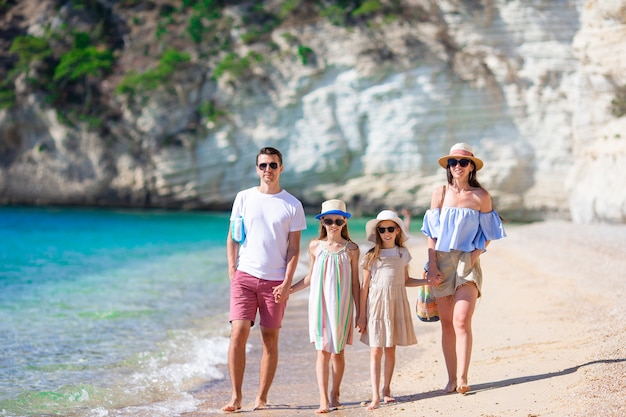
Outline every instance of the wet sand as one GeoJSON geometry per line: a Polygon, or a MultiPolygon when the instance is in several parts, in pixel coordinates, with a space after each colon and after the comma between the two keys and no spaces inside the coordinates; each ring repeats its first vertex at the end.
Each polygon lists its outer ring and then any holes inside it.
{"type": "MultiPolygon", "coordinates": [[[[369,349],[359,341],[356,332],[354,344],[346,348],[346,371],[342,387],[343,409],[331,412],[329,416],[466,416],[487,417],[592,416],[614,417],[626,415],[626,304],[626,225],[577,225],[566,222],[551,221],[526,225],[505,225],[509,237],[492,243],[481,259],[484,275],[483,296],[479,301],[473,322],[474,346],[469,378],[472,389],[468,395],[440,393],[446,382],[446,373],[440,346],[440,324],[414,321],[418,345],[398,348],[392,390],[397,402],[369,412],[361,404],[370,397],[369,368],[369,349]]],[[[269,396],[270,409],[251,411],[258,385],[258,366],[260,353],[258,329],[254,329],[249,340],[250,348],[244,384],[243,413],[261,417],[274,416],[280,417],[314,415],[319,403],[315,374],[315,349],[308,341],[306,290],[290,298],[281,335],[279,368],[269,396]]],[[[187,417],[223,415],[220,409],[230,398],[230,384],[225,367],[226,379],[200,387],[192,393],[200,402],[198,410],[183,415],[187,417]]],[[[426,240],[421,236],[415,236],[408,243],[413,256],[412,275],[416,276],[426,257],[426,240]]],[[[407,288],[409,299],[414,308],[417,288],[407,288]]]]}

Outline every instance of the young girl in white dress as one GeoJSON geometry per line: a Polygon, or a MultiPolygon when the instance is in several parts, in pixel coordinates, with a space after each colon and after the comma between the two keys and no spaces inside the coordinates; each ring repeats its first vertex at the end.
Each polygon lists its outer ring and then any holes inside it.
{"type": "Polygon", "coordinates": [[[384,210],[366,224],[367,239],[376,245],[366,253],[362,262],[363,272],[363,280],[360,296],[360,313],[357,326],[361,334],[361,341],[371,346],[370,368],[372,391],[372,399],[367,408],[371,410],[378,408],[380,403],[380,381],[383,353],[385,358],[384,379],[382,390],[383,403],[395,403],[390,386],[395,364],[395,347],[417,344],[412,321],[412,313],[408,300],[405,287],[425,285],[427,280],[411,278],[408,271],[411,255],[403,243],[408,239],[403,222],[394,211],[384,210]]]}
{"type": "Polygon", "coordinates": [[[309,301],[309,327],[310,341],[315,344],[317,352],[316,372],[320,398],[320,405],[315,413],[327,413],[342,406],[339,400],[340,387],[345,367],[344,351],[345,345],[352,343],[352,334],[359,311],[359,285],[358,264],[360,253],[359,247],[349,238],[347,219],[352,215],[347,212],[345,203],[340,200],[328,200],[323,203],[321,213],[315,217],[320,221],[320,236],[309,243],[310,269],[306,277],[291,287],[292,293],[310,286],[309,301]],[[329,396],[329,378],[332,374],[332,385],[329,396]]]}

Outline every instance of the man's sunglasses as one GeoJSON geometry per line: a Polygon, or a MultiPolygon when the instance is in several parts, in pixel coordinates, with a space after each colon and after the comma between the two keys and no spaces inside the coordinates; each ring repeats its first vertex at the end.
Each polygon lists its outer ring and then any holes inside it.
{"type": "Polygon", "coordinates": [[[325,218],[322,220],[325,225],[330,226],[334,224],[335,224],[340,227],[341,226],[345,224],[345,220],[341,219],[335,219],[325,218]]]}
{"type": "Polygon", "coordinates": [[[466,167],[470,164],[470,160],[468,159],[462,159],[458,160],[453,158],[449,158],[451,159],[448,159],[448,166],[450,167],[454,167],[458,164],[457,163],[462,167],[466,167]]]}
{"type": "Polygon", "coordinates": [[[274,162],[270,162],[272,163],[262,163],[258,164],[258,168],[263,171],[267,170],[268,165],[270,169],[276,170],[278,167],[278,163],[274,162]]]}
{"type": "Polygon", "coordinates": [[[387,230],[389,233],[393,233],[396,229],[396,227],[395,226],[391,226],[389,227],[378,227],[377,229],[380,234],[384,234],[387,230]]]}

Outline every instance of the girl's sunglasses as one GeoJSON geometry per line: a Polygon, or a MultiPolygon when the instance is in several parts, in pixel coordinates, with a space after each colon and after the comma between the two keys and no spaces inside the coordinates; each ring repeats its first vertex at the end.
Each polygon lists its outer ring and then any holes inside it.
{"type": "Polygon", "coordinates": [[[377,229],[380,234],[384,234],[386,230],[387,231],[390,233],[393,233],[396,229],[395,225],[390,227],[378,227],[377,229]]]}
{"type": "Polygon", "coordinates": [[[330,226],[334,224],[340,227],[341,226],[345,224],[345,220],[341,219],[336,219],[334,220],[329,218],[325,218],[322,220],[325,225],[330,226]]]}
{"type": "Polygon", "coordinates": [[[451,159],[448,159],[448,166],[450,167],[454,167],[458,164],[457,163],[462,167],[466,167],[470,164],[470,160],[468,159],[462,159],[458,160],[453,158],[449,158],[451,159]]]}

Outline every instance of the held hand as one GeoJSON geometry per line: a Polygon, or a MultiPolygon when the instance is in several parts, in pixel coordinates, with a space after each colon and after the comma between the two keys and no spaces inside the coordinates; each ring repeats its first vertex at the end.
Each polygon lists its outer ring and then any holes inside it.
{"type": "Polygon", "coordinates": [[[427,272],[426,277],[426,278],[430,284],[431,285],[436,286],[440,285],[443,281],[444,280],[443,276],[440,271],[436,268],[433,268],[427,272]]]}
{"type": "Polygon", "coordinates": [[[290,288],[286,287],[284,283],[283,283],[273,288],[273,292],[274,298],[276,303],[286,302],[288,300],[290,293],[290,288]]]}
{"type": "Polygon", "coordinates": [[[365,317],[359,317],[356,326],[359,332],[360,333],[361,333],[365,332],[366,328],[367,321],[366,321],[365,317]]]}

